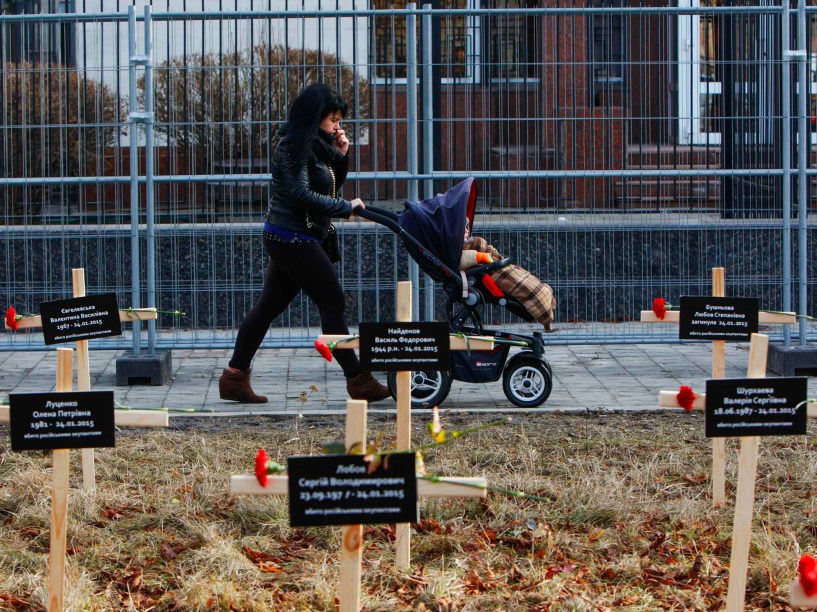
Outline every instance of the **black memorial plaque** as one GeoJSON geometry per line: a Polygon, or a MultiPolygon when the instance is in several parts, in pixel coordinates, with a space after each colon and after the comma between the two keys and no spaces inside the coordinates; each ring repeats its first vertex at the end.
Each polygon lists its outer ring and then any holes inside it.
{"type": "Polygon", "coordinates": [[[807,423],[807,378],[802,377],[782,378],[710,379],[706,383],[706,420],[705,431],[706,437],[730,437],[784,435],[805,435],[807,423]]]}
{"type": "Polygon", "coordinates": [[[10,395],[10,428],[11,446],[14,451],[115,447],[114,422],[114,391],[80,391],[82,392],[26,393],[10,395]]]}
{"type": "Polygon", "coordinates": [[[360,359],[362,368],[373,371],[426,371],[431,370],[446,371],[450,370],[450,345],[448,324],[443,322],[367,322],[362,322],[360,326],[360,359]]]}
{"type": "Polygon", "coordinates": [[[288,472],[290,515],[290,526],[313,526],[417,522],[418,518],[415,453],[396,453],[388,456],[388,460],[372,473],[367,473],[369,465],[361,455],[324,455],[288,458],[288,472]]]}
{"type": "Polygon", "coordinates": [[[41,303],[40,308],[45,345],[55,344],[122,335],[116,294],[108,293],[41,303]]]}
{"type": "Polygon", "coordinates": [[[681,296],[680,301],[680,315],[679,338],[690,340],[706,340],[749,341],[752,333],[757,333],[759,302],[757,298],[705,297],[681,296]]]}

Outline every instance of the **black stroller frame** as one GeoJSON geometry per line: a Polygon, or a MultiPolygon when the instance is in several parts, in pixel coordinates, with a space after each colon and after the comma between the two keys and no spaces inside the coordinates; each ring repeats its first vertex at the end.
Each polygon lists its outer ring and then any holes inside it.
{"type": "MultiPolygon", "coordinates": [[[[534,320],[521,303],[510,296],[502,294],[490,278],[490,273],[511,263],[509,259],[477,266],[464,271],[464,278],[400,225],[400,214],[368,204],[365,209],[358,209],[358,215],[388,228],[402,240],[413,259],[436,281],[441,282],[447,294],[446,315],[452,333],[491,337],[499,341],[493,351],[456,351],[451,354],[452,368],[450,372],[412,372],[412,407],[431,407],[441,404],[449,393],[452,379],[470,383],[491,382],[503,377],[503,390],[507,398],[517,407],[535,407],[545,402],[552,391],[552,369],[544,355],[544,344],[541,331],[529,335],[486,329],[483,325],[480,312],[486,304],[497,304],[529,322],[534,320]],[[511,342],[523,350],[507,359],[511,342]]],[[[470,223],[473,215],[473,201],[476,195],[473,179],[467,179],[470,204],[467,214],[470,223]]],[[[388,384],[394,396],[396,389],[396,373],[389,373],[388,384]]],[[[462,182],[447,193],[463,186],[462,182]]]]}

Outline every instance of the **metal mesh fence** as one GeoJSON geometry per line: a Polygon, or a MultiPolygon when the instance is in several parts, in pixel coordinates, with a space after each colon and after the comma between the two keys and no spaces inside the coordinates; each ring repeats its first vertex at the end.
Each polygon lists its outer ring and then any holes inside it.
{"type": "MultiPolygon", "coordinates": [[[[154,254],[155,306],[187,313],[181,318],[161,314],[157,328],[159,346],[225,347],[260,291],[267,260],[259,237],[268,194],[269,160],[288,106],[304,85],[322,80],[336,86],[350,105],[343,125],[352,135],[352,164],[344,195],[399,211],[404,201],[443,191],[467,176],[477,177],[479,193],[474,231],[554,288],[558,303],[553,343],[667,341],[677,337],[674,328],[638,324],[639,313],[658,295],[677,305],[679,296],[710,294],[712,267],[726,267],[727,295],[759,297],[763,309],[807,311],[815,287],[801,257],[807,245],[813,106],[817,65],[812,59],[813,10],[782,5],[723,6],[715,0],[684,0],[671,6],[632,6],[616,0],[597,0],[554,7],[539,0],[439,0],[421,7],[393,0],[155,0],[146,20],[143,2],[85,0],[0,2],[0,203],[5,228],[0,242],[0,297],[21,312],[37,312],[39,302],[71,296],[71,267],[85,267],[89,293],[117,292],[121,306],[134,302],[133,256],[137,257],[139,307],[149,302],[146,251],[154,254]],[[128,26],[129,6],[136,6],[137,27],[128,26]],[[138,177],[130,177],[133,155],[138,177]]],[[[393,319],[395,284],[413,273],[404,246],[385,228],[367,223],[339,223],[343,260],[338,266],[351,321],[393,319]]],[[[318,311],[301,295],[271,329],[267,346],[298,346],[315,337],[318,311]]],[[[424,278],[417,290],[416,309],[420,318],[443,318],[443,292],[424,278]]],[[[40,335],[6,334],[0,349],[40,347],[40,335]]],[[[495,325],[529,327],[501,308],[487,308],[484,319],[495,325]]],[[[127,338],[94,342],[99,347],[127,346],[127,338]]]]}

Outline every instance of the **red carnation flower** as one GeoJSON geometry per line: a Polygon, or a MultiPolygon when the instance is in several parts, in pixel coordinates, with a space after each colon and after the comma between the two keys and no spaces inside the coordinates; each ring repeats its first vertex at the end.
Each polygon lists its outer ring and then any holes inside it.
{"type": "Polygon", "coordinates": [[[692,410],[693,403],[697,396],[689,386],[681,385],[677,394],[676,399],[679,406],[683,408],[688,412],[692,410]]]}
{"type": "Polygon", "coordinates": [[[653,305],[653,311],[659,319],[664,320],[667,311],[665,298],[654,298],[653,305]]]}
{"type": "Polygon", "coordinates": [[[7,309],[5,316],[5,322],[7,327],[13,330],[18,330],[18,324],[17,322],[19,317],[16,312],[15,308],[12,306],[7,309]]]}
{"type": "Polygon", "coordinates": [[[314,345],[320,355],[330,362],[332,361],[332,349],[335,347],[331,347],[323,342],[315,341],[314,345]]]}
{"type": "Polygon", "coordinates": [[[259,449],[255,458],[255,474],[259,483],[262,487],[266,487],[268,483],[268,470],[269,458],[265,450],[259,449]]]}
{"type": "Polygon", "coordinates": [[[810,597],[817,594],[817,561],[809,555],[805,554],[800,557],[798,567],[799,577],[799,581],[806,595],[810,597]]]}

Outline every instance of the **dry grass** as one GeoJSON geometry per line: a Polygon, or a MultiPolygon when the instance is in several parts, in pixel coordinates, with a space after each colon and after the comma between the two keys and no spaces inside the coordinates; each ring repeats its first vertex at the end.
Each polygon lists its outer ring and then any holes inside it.
{"type": "MultiPolygon", "coordinates": [[[[733,507],[713,511],[709,498],[710,447],[700,415],[672,414],[519,416],[509,425],[480,432],[466,440],[426,454],[428,471],[440,475],[486,475],[491,484],[547,497],[542,503],[493,494],[486,500],[432,500],[421,502],[421,518],[412,537],[412,574],[400,574],[394,570],[393,531],[389,525],[365,526],[363,600],[366,610],[591,610],[718,609],[726,591],[733,507]]],[[[171,431],[121,431],[116,448],[97,451],[98,492],[91,498],[80,492],[79,456],[73,456],[69,507],[67,604],[74,610],[333,610],[338,571],[339,528],[289,529],[286,499],[230,496],[228,475],[251,472],[255,449],[263,446],[280,463],[290,454],[320,453],[321,442],[343,438],[340,419],[255,419],[211,421],[176,420],[171,431]]],[[[811,438],[766,438],[761,444],[747,608],[780,610],[800,552],[817,549],[814,486],[817,463],[811,438]]],[[[50,506],[50,454],[9,452],[7,431],[0,428],[0,610],[40,610],[45,600],[50,506]]],[[[371,416],[369,429],[393,439],[394,419],[371,416]]],[[[481,418],[442,416],[448,430],[477,424],[481,418]]],[[[733,499],[737,442],[729,446],[729,498],[733,499]]],[[[416,442],[423,440],[423,425],[417,416],[416,442]]]]}

